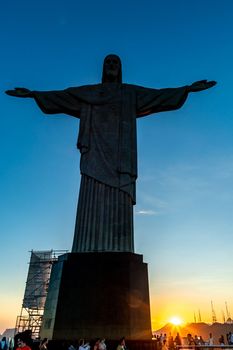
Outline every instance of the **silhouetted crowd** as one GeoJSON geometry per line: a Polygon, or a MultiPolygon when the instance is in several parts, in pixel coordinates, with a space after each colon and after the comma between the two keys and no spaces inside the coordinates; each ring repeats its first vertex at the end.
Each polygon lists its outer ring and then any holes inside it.
{"type": "Polygon", "coordinates": [[[167,334],[164,334],[156,335],[155,340],[157,340],[158,348],[158,350],[171,350],[176,348],[177,347],[182,345],[182,341],[179,333],[178,332],[174,338],[171,334],[171,332],[168,337],[167,334]]]}
{"type": "MultiPolygon", "coordinates": [[[[46,350],[49,342],[47,338],[45,338],[41,341],[32,339],[32,334],[30,330],[28,330],[21,333],[16,334],[14,338],[9,338],[3,337],[0,343],[0,350],[46,350]]],[[[59,345],[55,346],[56,350],[99,350],[107,350],[107,346],[104,338],[97,338],[88,342],[84,339],[76,340],[72,342],[64,341],[59,343],[59,345]]],[[[111,345],[111,350],[127,350],[126,345],[125,339],[123,336],[119,341],[114,348],[111,345]]],[[[53,345],[52,349],[55,347],[53,345]]]]}
{"type": "MultiPolygon", "coordinates": [[[[80,339],[77,345],[77,342],[72,343],[74,344],[69,344],[68,349],[66,350],[107,350],[107,346],[105,340],[105,338],[96,338],[96,339],[89,342],[86,342],[85,339],[80,339]]],[[[119,340],[118,345],[117,345],[115,350],[127,350],[126,345],[125,338],[123,337],[119,340]]]]}
{"type": "Polygon", "coordinates": [[[190,333],[185,337],[181,337],[179,333],[178,332],[174,338],[170,333],[168,337],[167,334],[162,334],[154,336],[158,343],[158,349],[161,350],[171,350],[184,346],[199,346],[203,345],[208,346],[220,345],[221,346],[228,345],[232,346],[233,344],[233,333],[231,332],[230,332],[225,335],[225,338],[223,334],[220,336],[217,342],[215,341],[214,343],[214,339],[212,333],[209,334],[209,339],[205,340],[200,336],[194,335],[193,337],[191,333],[190,333]]]}
{"type": "MultiPolygon", "coordinates": [[[[154,338],[157,344],[157,350],[172,350],[179,349],[179,347],[191,346],[195,347],[196,346],[233,346],[233,334],[231,331],[225,335],[221,335],[218,340],[214,340],[212,333],[209,334],[209,338],[205,340],[201,336],[195,335],[194,336],[190,333],[185,337],[181,337],[178,331],[175,337],[170,333],[169,335],[165,334],[155,335],[154,338]]],[[[104,338],[99,338],[89,341],[82,339],[71,342],[66,341],[60,342],[56,347],[52,346],[51,350],[122,350],[127,350],[125,339],[124,337],[119,340],[117,345],[112,346],[113,344],[108,348],[108,343],[106,343],[104,338]]],[[[40,341],[34,341],[31,336],[31,331],[29,330],[16,334],[15,338],[9,338],[3,337],[0,343],[0,350],[48,350],[47,346],[49,342],[47,338],[40,341]]]]}

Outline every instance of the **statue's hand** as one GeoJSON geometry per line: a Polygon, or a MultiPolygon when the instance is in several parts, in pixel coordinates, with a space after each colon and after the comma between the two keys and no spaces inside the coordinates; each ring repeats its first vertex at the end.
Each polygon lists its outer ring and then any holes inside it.
{"type": "Polygon", "coordinates": [[[217,82],[213,81],[202,80],[200,81],[195,82],[188,87],[188,91],[191,92],[196,92],[211,88],[212,87],[217,84],[215,83],[217,82]]]}
{"type": "Polygon", "coordinates": [[[16,97],[20,97],[24,98],[29,97],[33,97],[32,93],[29,89],[23,88],[16,88],[13,90],[7,90],[6,93],[8,95],[16,97]]]}

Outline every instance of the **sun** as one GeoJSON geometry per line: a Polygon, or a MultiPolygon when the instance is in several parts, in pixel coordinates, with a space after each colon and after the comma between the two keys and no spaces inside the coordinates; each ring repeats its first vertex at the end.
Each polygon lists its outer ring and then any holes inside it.
{"type": "Polygon", "coordinates": [[[175,316],[174,316],[170,318],[169,322],[176,326],[180,326],[183,322],[179,317],[175,316]]]}

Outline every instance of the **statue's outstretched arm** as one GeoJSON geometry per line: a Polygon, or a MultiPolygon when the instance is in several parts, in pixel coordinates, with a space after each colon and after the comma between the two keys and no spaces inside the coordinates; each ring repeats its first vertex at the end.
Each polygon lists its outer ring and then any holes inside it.
{"type": "Polygon", "coordinates": [[[216,81],[209,81],[205,80],[202,80],[195,82],[189,86],[187,88],[189,93],[190,92],[196,92],[211,88],[212,87],[215,85],[216,85],[216,81]]]}
{"type": "Polygon", "coordinates": [[[19,87],[18,87],[13,90],[9,90],[5,91],[6,94],[11,96],[25,98],[32,98],[33,96],[33,92],[28,89],[19,87]]]}
{"type": "Polygon", "coordinates": [[[33,98],[43,113],[50,114],[58,114],[62,113],[79,118],[80,116],[82,105],[82,100],[75,96],[74,94],[70,93],[70,89],[49,91],[32,91],[28,89],[20,87],[18,87],[13,90],[6,90],[6,94],[11,96],[25,98],[33,98]]]}

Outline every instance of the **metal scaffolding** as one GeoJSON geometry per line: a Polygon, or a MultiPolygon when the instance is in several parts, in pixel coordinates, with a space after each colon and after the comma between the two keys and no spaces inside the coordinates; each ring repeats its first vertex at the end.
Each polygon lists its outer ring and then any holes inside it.
{"type": "Polygon", "coordinates": [[[32,249],[28,272],[24,296],[20,315],[18,316],[16,322],[16,333],[22,332],[26,330],[31,330],[32,334],[32,338],[38,339],[40,335],[40,331],[44,310],[45,303],[47,295],[51,272],[52,266],[55,261],[57,261],[59,255],[66,253],[67,251],[60,250],[38,251],[33,251],[32,249]]]}

